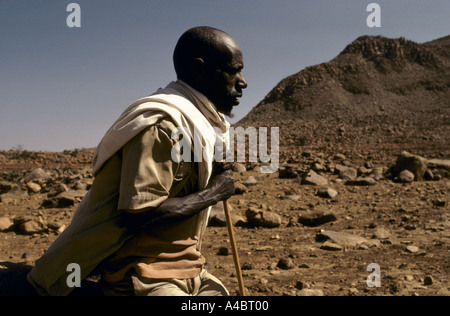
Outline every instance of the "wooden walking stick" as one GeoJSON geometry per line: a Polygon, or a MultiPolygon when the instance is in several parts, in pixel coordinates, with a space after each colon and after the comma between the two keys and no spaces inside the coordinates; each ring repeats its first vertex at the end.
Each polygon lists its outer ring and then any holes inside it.
{"type": "Polygon", "coordinates": [[[238,256],[237,248],[235,239],[234,234],[230,211],[228,203],[228,200],[224,200],[223,203],[225,214],[228,231],[228,233],[230,240],[234,262],[235,267],[238,280],[238,281],[240,296],[245,296],[245,291],[242,274],[238,256]]]}

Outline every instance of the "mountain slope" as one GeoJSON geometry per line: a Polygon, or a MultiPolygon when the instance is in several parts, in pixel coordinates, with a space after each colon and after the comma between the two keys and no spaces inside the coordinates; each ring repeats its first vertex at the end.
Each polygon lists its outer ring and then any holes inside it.
{"type": "Polygon", "coordinates": [[[450,36],[421,44],[401,38],[391,39],[379,36],[362,36],[349,45],[335,58],[329,62],[309,67],[284,79],[245,117],[236,124],[240,126],[280,126],[280,145],[284,147],[308,145],[323,149],[339,147],[384,150],[393,151],[398,149],[446,151],[449,155],[450,115],[450,36]]]}

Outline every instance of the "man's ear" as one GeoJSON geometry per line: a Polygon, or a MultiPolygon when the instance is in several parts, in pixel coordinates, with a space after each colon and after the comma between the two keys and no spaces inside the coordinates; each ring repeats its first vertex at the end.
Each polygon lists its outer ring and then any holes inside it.
{"type": "Polygon", "coordinates": [[[205,71],[205,61],[201,58],[195,58],[192,65],[192,73],[197,81],[202,80],[204,79],[205,71]]]}

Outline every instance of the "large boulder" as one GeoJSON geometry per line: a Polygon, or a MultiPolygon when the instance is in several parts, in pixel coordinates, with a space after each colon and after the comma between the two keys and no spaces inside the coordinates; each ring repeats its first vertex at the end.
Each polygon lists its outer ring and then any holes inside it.
{"type": "Polygon", "coordinates": [[[395,165],[391,169],[391,173],[394,178],[399,176],[402,171],[407,170],[411,172],[414,176],[415,180],[423,180],[425,173],[427,170],[427,160],[421,156],[411,154],[403,150],[398,156],[395,165]]]}

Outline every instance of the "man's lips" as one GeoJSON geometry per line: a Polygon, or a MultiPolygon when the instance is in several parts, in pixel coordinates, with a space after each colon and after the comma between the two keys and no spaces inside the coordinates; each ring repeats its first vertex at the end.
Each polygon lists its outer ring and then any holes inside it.
{"type": "Polygon", "coordinates": [[[238,94],[238,95],[233,96],[233,103],[236,105],[238,105],[240,102],[239,98],[243,97],[242,96],[242,94],[238,94]]]}

